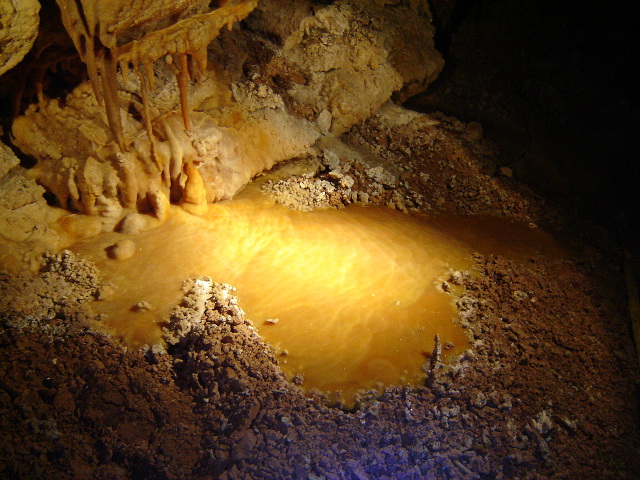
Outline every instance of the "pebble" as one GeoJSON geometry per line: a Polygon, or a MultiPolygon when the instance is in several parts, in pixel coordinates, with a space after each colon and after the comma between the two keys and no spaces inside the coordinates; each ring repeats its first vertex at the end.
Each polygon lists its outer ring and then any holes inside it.
{"type": "Polygon", "coordinates": [[[135,254],[136,248],[135,244],[132,240],[126,239],[117,242],[109,247],[108,246],[107,252],[108,256],[113,259],[120,260],[131,258],[135,254]]]}
{"type": "Polygon", "coordinates": [[[152,305],[149,302],[145,301],[139,301],[133,308],[134,311],[149,311],[153,309],[152,305]]]}

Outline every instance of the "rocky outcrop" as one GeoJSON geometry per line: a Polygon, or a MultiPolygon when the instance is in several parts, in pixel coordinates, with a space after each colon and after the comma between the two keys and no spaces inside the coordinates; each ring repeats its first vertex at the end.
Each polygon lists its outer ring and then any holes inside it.
{"type": "Polygon", "coordinates": [[[11,69],[21,61],[30,50],[38,34],[40,3],[36,0],[2,0],[0,3],[0,75],[11,69]]]}
{"type": "Polygon", "coordinates": [[[403,100],[424,90],[439,74],[445,62],[433,45],[434,30],[428,10],[409,5],[385,5],[385,3],[360,0],[341,0],[327,6],[315,7],[308,2],[295,2],[296,7],[287,18],[283,18],[281,4],[274,1],[263,1],[248,21],[251,27],[280,41],[282,45],[281,55],[298,68],[306,80],[293,86],[289,93],[299,102],[306,105],[314,114],[322,133],[342,134],[356,123],[369,117],[394,95],[398,99],[403,100]]]}
{"type": "Polygon", "coordinates": [[[249,14],[256,2],[234,0],[208,13],[200,13],[202,5],[183,11],[177,23],[167,23],[165,12],[159,9],[157,23],[140,26],[133,16],[125,26],[123,14],[91,9],[88,0],[73,5],[60,1],[64,22],[88,68],[90,79],[65,97],[64,101],[44,98],[14,122],[12,132],[16,146],[38,160],[33,176],[55,196],[62,207],[104,218],[104,229],[112,228],[128,210],[151,210],[162,220],[169,203],[178,203],[194,214],[205,212],[207,203],[231,197],[255,175],[273,166],[276,162],[304,155],[321,135],[339,135],[377,111],[391,97],[402,99],[424,89],[440,72],[443,62],[433,45],[429,12],[410,2],[373,2],[361,0],[341,0],[325,6],[304,0],[283,2],[263,1],[247,19],[246,28],[227,32],[217,28],[202,36],[199,28],[186,28],[194,22],[225,18],[228,26],[249,14]],[[77,22],[80,7],[96,16],[88,21],[91,32],[77,22]],[[109,24],[117,38],[102,38],[109,24]],[[190,84],[191,75],[199,81],[190,84]]]}
{"type": "Polygon", "coordinates": [[[7,146],[0,142],[0,269],[12,271],[22,271],[25,265],[36,268],[38,262],[37,258],[46,250],[56,245],[58,241],[58,233],[49,226],[61,214],[48,206],[42,194],[46,191],[32,179],[27,177],[24,169],[20,167],[18,158],[14,154],[7,146]]]}

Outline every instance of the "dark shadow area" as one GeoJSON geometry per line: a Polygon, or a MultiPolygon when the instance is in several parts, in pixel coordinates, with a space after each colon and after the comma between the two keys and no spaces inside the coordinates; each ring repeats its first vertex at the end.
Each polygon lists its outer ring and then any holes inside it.
{"type": "Polygon", "coordinates": [[[464,120],[482,122],[485,136],[500,146],[499,163],[513,170],[514,176],[535,188],[546,197],[569,203],[582,212],[595,215],[602,224],[619,233],[627,248],[640,251],[639,242],[628,233],[640,227],[640,177],[638,135],[640,124],[635,45],[640,43],[637,21],[629,12],[627,3],[620,1],[598,4],[591,2],[512,1],[500,0],[459,0],[452,11],[438,15],[438,2],[432,2],[437,31],[436,44],[445,57],[446,65],[441,77],[423,94],[410,100],[406,106],[422,111],[440,111],[464,120]]]}

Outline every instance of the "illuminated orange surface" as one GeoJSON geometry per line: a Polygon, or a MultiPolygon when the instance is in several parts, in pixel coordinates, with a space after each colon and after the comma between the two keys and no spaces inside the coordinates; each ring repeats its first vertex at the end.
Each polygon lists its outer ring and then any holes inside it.
{"type": "MultiPolygon", "coordinates": [[[[105,323],[133,344],[160,342],[160,325],[183,296],[180,289],[183,279],[204,275],[235,286],[241,307],[262,335],[276,350],[287,375],[303,374],[305,387],[329,391],[343,390],[347,397],[359,389],[372,387],[377,383],[396,384],[419,382],[426,353],[433,350],[435,333],[439,334],[443,344],[451,343],[450,356],[469,347],[463,330],[454,320],[457,316],[451,297],[436,288],[449,270],[470,268],[472,248],[493,248],[504,232],[505,220],[491,238],[468,219],[428,222],[424,217],[407,215],[388,208],[353,206],[340,210],[293,211],[262,198],[227,201],[211,205],[207,215],[199,218],[174,207],[170,220],[158,227],[136,235],[102,234],[74,245],[73,250],[92,259],[115,290],[114,300],[94,303],[94,308],[105,316],[105,323]],[[124,261],[107,258],[107,248],[125,237],[135,242],[136,254],[124,261]],[[144,300],[152,309],[134,311],[133,306],[144,300]],[[450,235],[457,232],[463,241],[450,235]]],[[[531,252],[534,245],[524,246],[517,247],[531,252]]],[[[526,225],[513,227],[526,232],[526,225]]],[[[508,250],[520,244],[511,241],[508,250]]]]}

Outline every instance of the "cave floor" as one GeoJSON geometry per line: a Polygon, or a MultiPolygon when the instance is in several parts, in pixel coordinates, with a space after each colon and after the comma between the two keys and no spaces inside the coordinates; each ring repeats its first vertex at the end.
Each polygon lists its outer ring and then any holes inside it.
{"type": "MultiPolygon", "coordinates": [[[[369,204],[403,206],[435,194],[455,213],[494,213],[561,229],[573,251],[568,257],[535,255],[517,263],[500,255],[475,255],[474,275],[462,274],[451,280],[465,286],[456,306],[473,347],[453,362],[439,363],[437,355],[426,361],[424,381],[409,387],[388,386],[380,396],[363,394],[359,408],[346,411],[330,405],[336,398],[307,393],[284,377],[273,349],[266,345],[236,303],[230,286],[216,285],[204,295],[195,284],[167,327],[168,348],[127,348],[100,330],[86,300],[99,294],[98,271],[69,252],[50,256],[42,273],[36,277],[2,276],[3,327],[0,333],[2,474],[8,478],[578,478],[636,478],[640,471],[638,416],[638,365],[630,334],[626,288],[619,247],[594,223],[578,220],[506,176],[483,173],[483,156],[472,152],[488,145],[468,142],[469,128],[454,119],[440,116],[440,148],[421,151],[425,138],[374,118],[350,132],[352,142],[384,137],[392,146],[386,162],[403,161],[407,191],[401,196],[355,173],[365,168],[352,163],[357,191],[370,191],[369,204]],[[422,167],[451,157],[465,145],[460,161],[449,161],[459,185],[457,189],[419,187],[420,174],[402,154],[408,146],[422,167]]],[[[327,171],[319,168],[313,178],[296,176],[265,184],[294,203],[308,204],[318,192],[309,187],[302,195],[294,187],[304,180],[321,189],[327,171]]],[[[328,200],[340,206],[345,197],[336,194],[328,200]]]]}

